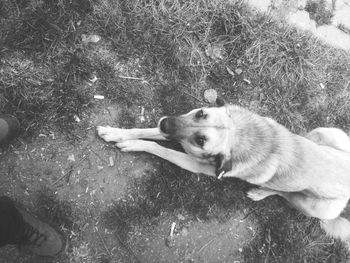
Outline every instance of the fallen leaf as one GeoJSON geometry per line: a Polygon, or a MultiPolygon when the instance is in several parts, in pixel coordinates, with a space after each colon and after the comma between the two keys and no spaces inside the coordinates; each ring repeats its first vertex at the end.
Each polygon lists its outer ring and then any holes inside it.
{"type": "Polygon", "coordinates": [[[98,80],[97,76],[94,75],[92,79],[89,79],[90,82],[94,83],[98,80]]]}
{"type": "Polygon", "coordinates": [[[215,102],[217,98],[217,94],[216,90],[212,89],[208,89],[206,90],[205,90],[204,94],[204,98],[210,103],[215,103],[215,102]]]}
{"type": "Polygon", "coordinates": [[[205,52],[207,56],[215,60],[218,59],[222,60],[224,57],[224,48],[222,44],[212,44],[214,45],[209,44],[206,49],[205,52]]]}

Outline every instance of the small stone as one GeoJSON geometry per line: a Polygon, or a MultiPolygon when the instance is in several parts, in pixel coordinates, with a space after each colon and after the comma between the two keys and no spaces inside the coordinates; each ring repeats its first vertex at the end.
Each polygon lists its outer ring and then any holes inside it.
{"type": "Polygon", "coordinates": [[[79,123],[81,121],[79,117],[77,115],[73,115],[75,116],[73,117],[75,121],[79,123]]]}
{"type": "Polygon", "coordinates": [[[238,75],[242,74],[243,70],[241,68],[237,68],[235,71],[236,74],[238,75]]]}
{"type": "Polygon", "coordinates": [[[95,100],[96,99],[103,100],[104,98],[104,96],[102,95],[94,95],[95,100]]]}
{"type": "Polygon", "coordinates": [[[73,154],[69,155],[69,157],[67,159],[68,161],[75,162],[75,158],[74,154],[73,154]]]}
{"type": "Polygon", "coordinates": [[[112,167],[114,166],[114,161],[112,156],[110,156],[109,159],[109,166],[112,167]]]}
{"type": "Polygon", "coordinates": [[[178,220],[184,221],[185,219],[185,218],[182,214],[178,214],[177,216],[178,220]]]}
{"type": "Polygon", "coordinates": [[[101,37],[97,35],[89,35],[83,34],[82,37],[82,42],[87,44],[88,43],[96,43],[100,41],[101,39],[101,37]]]}

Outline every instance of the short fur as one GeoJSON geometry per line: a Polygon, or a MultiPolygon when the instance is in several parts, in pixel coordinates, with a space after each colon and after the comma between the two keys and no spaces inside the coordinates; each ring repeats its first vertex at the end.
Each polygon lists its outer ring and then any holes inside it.
{"type": "Polygon", "coordinates": [[[256,201],[261,200],[270,195],[278,195],[289,201],[294,207],[308,216],[319,218],[323,229],[330,235],[345,240],[350,240],[350,222],[339,216],[350,198],[350,141],[348,136],[341,130],[334,128],[317,128],[303,137],[292,133],[272,119],[260,116],[241,107],[225,104],[220,101],[220,107],[195,109],[186,114],[175,117],[162,117],[157,128],[145,129],[122,129],[107,127],[97,127],[98,133],[104,140],[117,142],[117,146],[123,151],[144,151],[156,155],[192,172],[220,177],[236,177],[261,187],[250,190],[246,195],[256,201]],[[178,152],[161,146],[155,142],[138,139],[169,140],[175,140],[181,143],[186,153],[178,152]]]}

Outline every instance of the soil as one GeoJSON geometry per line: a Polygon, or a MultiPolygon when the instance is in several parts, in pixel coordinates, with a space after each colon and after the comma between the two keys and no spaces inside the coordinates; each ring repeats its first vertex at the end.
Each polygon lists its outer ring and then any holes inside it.
{"type": "Polygon", "coordinates": [[[48,259],[20,253],[14,248],[10,246],[0,250],[0,257],[2,263],[27,262],[95,262],[96,258],[126,262],[242,262],[242,248],[254,238],[257,228],[255,224],[238,212],[225,222],[216,220],[202,221],[184,213],[175,214],[164,213],[159,216],[156,224],[135,226],[128,234],[126,243],[117,237],[112,229],[106,228],[101,215],[112,208],[114,203],[126,197],[135,180],[145,177],[151,172],[156,172],[160,160],[150,155],[141,153],[133,154],[120,153],[114,145],[103,142],[96,134],[95,126],[108,124],[115,125],[119,111],[118,105],[98,103],[91,115],[85,119],[87,135],[85,140],[73,143],[63,134],[51,127],[45,129],[32,140],[19,139],[13,146],[1,153],[0,163],[2,174],[0,178],[0,193],[13,197],[23,206],[43,220],[50,221],[63,232],[68,241],[65,256],[59,259],[48,259]],[[170,235],[171,225],[176,223],[171,237],[170,235]]]}

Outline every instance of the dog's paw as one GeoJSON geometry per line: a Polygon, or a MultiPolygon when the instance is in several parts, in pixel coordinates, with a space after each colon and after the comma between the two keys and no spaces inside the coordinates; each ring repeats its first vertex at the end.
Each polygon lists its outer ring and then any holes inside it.
{"type": "Polygon", "coordinates": [[[99,136],[103,139],[108,142],[121,142],[130,139],[128,136],[128,130],[126,129],[115,128],[108,126],[98,126],[97,128],[97,132],[99,136]]]}
{"type": "Polygon", "coordinates": [[[278,194],[273,190],[261,188],[255,188],[250,190],[247,193],[247,197],[253,200],[254,201],[258,201],[262,200],[267,197],[271,195],[273,195],[278,194]]]}
{"type": "Polygon", "coordinates": [[[151,141],[139,140],[128,140],[122,142],[116,143],[116,145],[121,151],[126,152],[145,151],[151,151],[151,149],[156,143],[151,141]]]}

